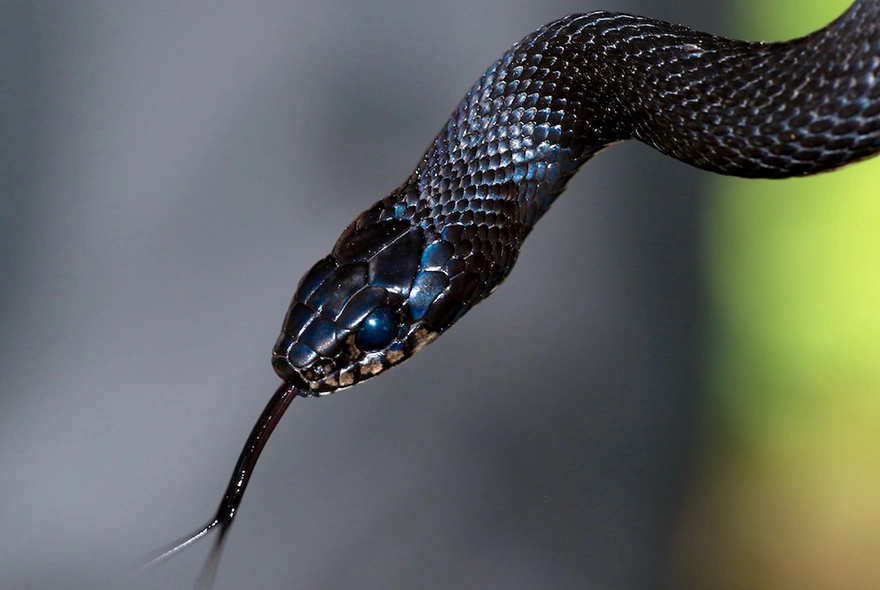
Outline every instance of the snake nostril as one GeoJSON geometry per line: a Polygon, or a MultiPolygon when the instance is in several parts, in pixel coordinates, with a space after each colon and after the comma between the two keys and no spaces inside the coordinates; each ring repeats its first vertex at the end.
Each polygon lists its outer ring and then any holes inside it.
{"type": "Polygon", "coordinates": [[[374,351],[383,349],[391,343],[398,331],[398,320],[396,314],[390,306],[382,306],[371,312],[363,322],[355,337],[355,345],[363,351],[374,351]]]}

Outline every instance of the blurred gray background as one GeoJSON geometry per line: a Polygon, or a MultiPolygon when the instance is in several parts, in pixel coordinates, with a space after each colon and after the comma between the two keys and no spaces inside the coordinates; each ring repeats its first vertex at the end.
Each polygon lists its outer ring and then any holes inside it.
{"type": "MultiPolygon", "coordinates": [[[[720,5],[706,2],[513,0],[347,2],[328,0],[7,2],[0,3],[0,583],[5,590],[120,588],[142,554],[198,527],[212,515],[246,435],[277,383],[268,359],[287,305],[300,276],[329,249],[351,219],[404,180],[466,90],[507,47],[540,25],[563,15],[602,8],[644,14],[724,34],[720,5]]],[[[703,324],[699,239],[701,192],[708,177],[638,145],[610,149],[590,163],[533,233],[506,285],[424,353],[378,379],[323,400],[296,400],[263,455],[227,547],[216,588],[402,589],[498,588],[659,589],[666,568],[668,537],[697,451],[703,324]]],[[[189,551],[139,582],[138,588],[189,588],[207,550],[207,544],[189,551]]]]}

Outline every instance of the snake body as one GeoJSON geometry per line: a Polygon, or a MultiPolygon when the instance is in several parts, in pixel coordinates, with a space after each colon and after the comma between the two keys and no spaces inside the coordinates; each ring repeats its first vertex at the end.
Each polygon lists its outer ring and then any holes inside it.
{"type": "Polygon", "coordinates": [[[793,41],[766,44],[731,40],[640,16],[603,12],[567,16],[542,27],[512,47],[471,88],[404,184],[353,220],[331,251],[303,277],[293,298],[273,353],[273,366],[284,382],[272,397],[247,440],[215,517],[199,530],[156,552],[145,568],[160,563],[219,527],[219,535],[200,579],[200,587],[211,587],[224,541],[262,449],[287,407],[298,396],[325,395],[354,385],[402,362],[431,342],[501,284],[513,266],[524,239],[582,165],[605,146],[634,138],[686,163],[719,173],[747,177],[780,178],[818,173],[864,159],[880,151],[880,0],[857,0],[845,14],[821,30],[793,41]]]}
{"type": "Polygon", "coordinates": [[[546,25],[520,41],[494,63],[465,96],[406,182],[357,218],[340,237],[331,254],[316,264],[299,284],[273,352],[273,365],[280,378],[297,386],[303,395],[324,395],[351,386],[403,361],[425,346],[499,286],[511,270],[524,239],[582,165],[601,149],[623,140],[636,139],[686,163],[719,173],[747,177],[780,178],[818,173],[868,157],[880,147],[880,1],[858,0],[843,16],[820,31],[792,41],[766,44],[733,40],[642,17],[605,12],[571,15],[546,25]]]}

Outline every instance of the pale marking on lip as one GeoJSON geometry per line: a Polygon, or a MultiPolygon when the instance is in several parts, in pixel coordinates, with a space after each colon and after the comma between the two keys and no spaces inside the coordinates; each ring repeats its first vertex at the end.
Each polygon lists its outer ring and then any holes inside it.
{"type": "Polygon", "coordinates": [[[422,327],[414,331],[410,337],[410,338],[413,343],[412,355],[418,352],[423,348],[435,340],[439,335],[439,333],[428,330],[427,328],[422,327]]]}
{"type": "Polygon", "coordinates": [[[384,368],[383,364],[379,358],[371,357],[366,359],[361,367],[361,375],[365,377],[373,376],[381,372],[384,368]]]}
{"type": "Polygon", "coordinates": [[[343,371],[339,377],[339,381],[340,387],[348,387],[354,384],[355,379],[354,378],[354,374],[350,371],[343,371]]]}
{"type": "Polygon", "coordinates": [[[405,358],[404,351],[400,350],[387,351],[386,357],[387,361],[391,364],[397,364],[405,358]]]}

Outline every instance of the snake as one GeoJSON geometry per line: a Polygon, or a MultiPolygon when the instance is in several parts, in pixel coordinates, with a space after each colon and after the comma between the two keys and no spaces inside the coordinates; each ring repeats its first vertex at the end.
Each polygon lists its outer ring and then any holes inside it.
{"type": "Polygon", "coordinates": [[[880,0],[856,0],[843,15],[817,32],[789,41],[768,43],[734,40],[645,17],[601,11],[566,16],[535,30],[502,55],[469,90],[403,184],[358,216],[343,232],[330,253],[314,265],[299,282],[272,353],[273,368],[283,380],[250,433],[214,518],[195,532],[156,551],[141,571],[170,558],[217,528],[219,532],[196,587],[212,587],[225,540],[260,453],[288,406],[297,397],[322,397],[358,384],[408,359],[437,338],[498,287],[510,273],[525,238],[585,162],[610,145],[634,138],[680,161],[715,173],[752,178],[782,178],[817,174],[865,159],[880,151],[880,0]]]}

